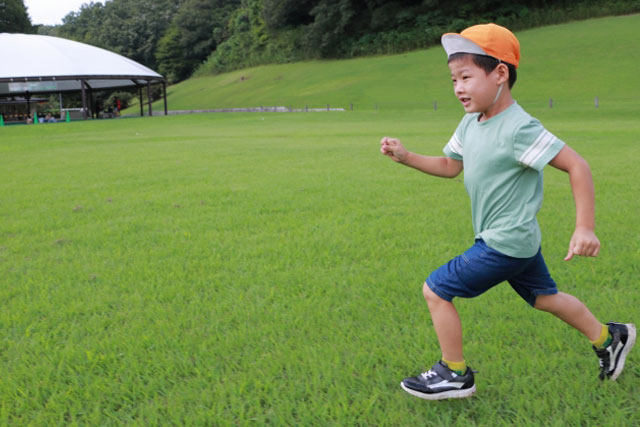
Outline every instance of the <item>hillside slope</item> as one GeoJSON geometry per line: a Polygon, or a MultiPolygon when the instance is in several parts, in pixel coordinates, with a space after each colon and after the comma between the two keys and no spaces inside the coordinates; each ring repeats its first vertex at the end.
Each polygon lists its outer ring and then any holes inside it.
{"type": "MultiPolygon", "coordinates": [[[[211,77],[192,78],[168,89],[169,110],[204,109],[267,106],[289,106],[296,108],[327,106],[349,108],[352,103],[355,110],[396,110],[433,109],[436,100],[439,108],[458,107],[452,93],[444,52],[440,47],[398,55],[373,57],[334,61],[316,61],[251,68],[211,77]]],[[[625,16],[602,18],[534,29],[516,33],[521,43],[522,58],[513,95],[522,103],[539,107],[548,106],[551,97],[555,106],[593,107],[595,96],[599,97],[601,105],[635,106],[639,87],[636,77],[640,69],[638,61],[631,54],[637,50],[637,29],[640,25],[640,14],[625,16]]],[[[162,106],[158,102],[154,107],[157,112],[162,106]]]]}

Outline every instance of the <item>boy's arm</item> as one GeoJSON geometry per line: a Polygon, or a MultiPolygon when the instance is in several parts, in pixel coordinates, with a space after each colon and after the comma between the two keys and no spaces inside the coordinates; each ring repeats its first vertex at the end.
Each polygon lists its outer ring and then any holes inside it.
{"type": "Polygon", "coordinates": [[[558,169],[568,172],[576,208],[576,226],[569,245],[566,261],[572,259],[574,255],[587,256],[597,256],[600,249],[600,243],[594,232],[595,224],[595,201],[593,180],[588,163],[576,152],[566,144],[549,164],[558,169]]]}
{"type": "Polygon", "coordinates": [[[384,137],[381,141],[381,153],[387,156],[396,162],[406,165],[431,175],[442,177],[452,178],[459,175],[463,168],[462,161],[443,156],[439,157],[425,156],[410,152],[404,148],[400,141],[394,138],[384,137]]]}

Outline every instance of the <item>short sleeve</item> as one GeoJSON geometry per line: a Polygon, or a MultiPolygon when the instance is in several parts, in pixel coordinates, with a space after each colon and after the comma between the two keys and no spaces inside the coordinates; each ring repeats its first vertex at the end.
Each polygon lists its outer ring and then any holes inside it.
{"type": "Polygon", "coordinates": [[[444,148],[443,151],[446,156],[454,159],[462,161],[463,159],[463,146],[464,136],[468,125],[473,118],[471,114],[466,114],[462,119],[458,125],[454,133],[444,148]]]}
{"type": "Polygon", "coordinates": [[[463,160],[463,147],[459,137],[458,137],[456,132],[454,134],[446,145],[443,150],[446,156],[458,160],[463,160]]]}
{"type": "Polygon", "coordinates": [[[539,121],[535,119],[531,119],[528,123],[522,126],[516,131],[514,149],[514,158],[521,164],[539,171],[543,169],[560,151],[564,147],[565,143],[550,132],[545,129],[539,121]]]}

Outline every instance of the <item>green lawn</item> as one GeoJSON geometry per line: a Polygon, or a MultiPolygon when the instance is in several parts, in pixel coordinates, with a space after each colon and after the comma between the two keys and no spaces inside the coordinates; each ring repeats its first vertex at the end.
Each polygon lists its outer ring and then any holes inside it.
{"type": "MultiPolygon", "coordinates": [[[[640,366],[636,349],[630,354],[625,371],[617,382],[599,382],[597,360],[585,338],[549,315],[531,309],[506,285],[475,299],[457,301],[464,327],[466,360],[477,370],[477,396],[461,401],[428,402],[409,396],[398,387],[401,378],[426,370],[440,355],[421,288],[427,274],[468,247],[473,241],[468,200],[461,179],[435,179],[393,163],[379,154],[379,139],[385,135],[400,137],[409,149],[438,156],[463,113],[452,93],[443,53],[437,49],[397,56],[268,67],[189,81],[171,88],[170,109],[252,106],[354,103],[354,112],[214,114],[0,127],[0,425],[332,425],[341,426],[488,425],[640,425],[640,366]],[[297,77],[284,72],[299,69],[297,77]]],[[[633,219],[639,211],[640,151],[637,61],[632,54],[640,14],[520,32],[524,57],[514,95],[521,104],[590,162],[596,185],[598,235],[603,245],[599,258],[563,261],[576,218],[567,174],[549,168],[545,175],[545,202],[540,214],[545,258],[560,289],[581,298],[602,321],[639,321],[640,229],[633,219]],[[592,103],[600,95],[600,109],[592,103]]]]}
{"type": "MultiPolygon", "coordinates": [[[[438,154],[459,118],[459,113],[354,113],[200,115],[2,128],[0,154],[0,424],[33,425],[77,424],[338,425],[415,425],[448,423],[493,425],[544,421],[555,425],[638,424],[640,368],[634,351],[619,382],[599,384],[597,361],[585,339],[550,316],[530,309],[505,285],[478,299],[458,302],[465,331],[467,360],[477,369],[478,396],[465,401],[427,402],[407,396],[397,385],[403,377],[425,369],[440,355],[420,288],[426,274],[472,243],[468,200],[461,181],[431,178],[390,162],[378,153],[379,138],[387,134],[401,136],[410,149],[438,154]]],[[[599,258],[562,262],[573,226],[573,205],[566,175],[550,169],[546,176],[546,202],[541,213],[546,259],[561,289],[581,297],[603,321],[635,319],[640,298],[636,288],[640,262],[639,231],[632,218],[640,209],[637,192],[640,125],[633,114],[625,117],[595,109],[589,114],[546,114],[545,125],[579,150],[591,162],[598,191],[598,233],[604,248],[599,258]]]]}

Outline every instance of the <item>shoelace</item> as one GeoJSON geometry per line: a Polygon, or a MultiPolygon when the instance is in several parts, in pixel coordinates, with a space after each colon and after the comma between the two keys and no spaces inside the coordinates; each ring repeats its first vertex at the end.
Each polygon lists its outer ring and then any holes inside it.
{"type": "Polygon", "coordinates": [[[437,374],[434,370],[430,370],[421,374],[421,377],[425,379],[425,380],[431,377],[432,376],[436,376],[437,374]]]}
{"type": "Polygon", "coordinates": [[[610,354],[608,350],[607,349],[603,349],[601,350],[596,350],[596,353],[598,357],[600,366],[604,368],[605,364],[609,364],[610,358],[610,354]]]}
{"type": "Polygon", "coordinates": [[[604,380],[607,374],[607,371],[602,362],[601,360],[600,363],[600,371],[598,377],[600,380],[604,380]]]}
{"type": "Polygon", "coordinates": [[[607,370],[610,363],[610,356],[609,352],[605,349],[601,350],[596,350],[596,353],[599,359],[600,372],[598,376],[600,380],[604,380],[607,374],[607,370]]]}

